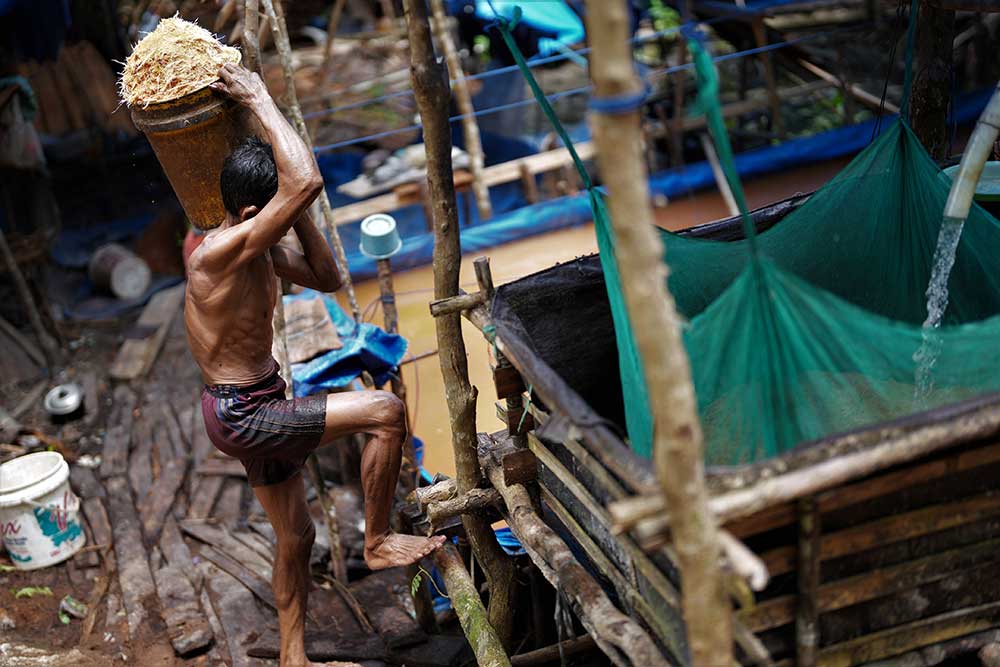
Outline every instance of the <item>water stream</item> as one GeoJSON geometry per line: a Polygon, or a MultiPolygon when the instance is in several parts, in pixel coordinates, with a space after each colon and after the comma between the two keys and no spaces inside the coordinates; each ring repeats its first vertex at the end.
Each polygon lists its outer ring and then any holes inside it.
{"type": "Polygon", "coordinates": [[[913,357],[917,366],[915,378],[915,399],[919,401],[927,396],[933,388],[933,370],[941,351],[941,340],[938,331],[949,301],[948,281],[955,262],[956,254],[965,220],[957,218],[945,217],[942,221],[937,244],[933,257],[931,278],[926,292],[927,300],[927,317],[923,323],[922,342],[920,347],[913,357]]]}

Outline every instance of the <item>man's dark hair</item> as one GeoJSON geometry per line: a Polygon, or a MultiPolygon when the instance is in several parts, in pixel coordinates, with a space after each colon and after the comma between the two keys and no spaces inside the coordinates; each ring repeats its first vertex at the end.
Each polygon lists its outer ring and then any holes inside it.
{"type": "Polygon", "coordinates": [[[226,159],[222,168],[220,180],[222,198],[226,211],[238,217],[242,208],[253,205],[261,210],[277,192],[278,178],[271,145],[256,137],[250,137],[241,143],[226,159]]]}

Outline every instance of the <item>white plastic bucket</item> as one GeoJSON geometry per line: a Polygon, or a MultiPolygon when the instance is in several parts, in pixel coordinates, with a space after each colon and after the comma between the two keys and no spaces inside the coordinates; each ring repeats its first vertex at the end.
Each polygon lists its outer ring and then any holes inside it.
{"type": "Polygon", "coordinates": [[[59,453],[46,451],[22,456],[0,465],[0,535],[11,559],[18,569],[28,570],[41,568],[66,560],[85,545],[85,535],[78,518],[80,502],[69,486],[69,466],[59,453]]]}

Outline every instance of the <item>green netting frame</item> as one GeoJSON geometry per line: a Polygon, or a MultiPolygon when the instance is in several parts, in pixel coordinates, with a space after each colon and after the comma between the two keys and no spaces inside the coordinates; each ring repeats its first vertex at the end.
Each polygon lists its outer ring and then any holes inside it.
{"type": "MultiPolygon", "coordinates": [[[[767,232],[757,235],[748,216],[719,105],[717,72],[709,55],[697,38],[687,40],[700,86],[696,113],[704,113],[721,163],[743,217],[746,241],[715,242],[662,233],[670,275],[668,285],[687,323],[684,334],[706,437],[707,461],[712,464],[742,464],[774,456],[804,441],[1000,389],[1000,304],[1000,223],[975,205],[961,241],[950,283],[952,297],[943,328],[928,333],[919,326],[926,313],[925,293],[949,184],[902,119],[895,122],[828,184],[767,232]],[[914,355],[927,338],[938,354],[931,390],[916,397],[914,355]]],[[[614,253],[613,231],[601,191],[592,186],[571,144],[510,37],[509,26],[501,20],[500,31],[544,111],[570,150],[588,189],[616,333],[627,426],[632,448],[649,457],[653,430],[641,361],[630,327],[614,253]]],[[[911,78],[908,61],[905,90],[911,78]]]]}

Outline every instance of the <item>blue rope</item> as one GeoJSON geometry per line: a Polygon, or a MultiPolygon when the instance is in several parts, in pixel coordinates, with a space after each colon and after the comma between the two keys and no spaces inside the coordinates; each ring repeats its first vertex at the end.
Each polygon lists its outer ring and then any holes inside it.
{"type": "MultiPolygon", "coordinates": [[[[757,8],[742,8],[732,13],[713,17],[704,21],[689,21],[679,26],[672,27],[647,35],[630,38],[629,43],[634,45],[647,43],[665,36],[681,33],[697,25],[709,25],[730,20],[738,20],[747,16],[762,13],[770,7],[761,7],[757,8]]],[[[304,114],[304,119],[310,119],[380,103],[402,97],[412,96],[412,89],[406,89],[364,100],[326,109],[322,109],[304,114]]],[[[581,49],[529,60],[528,64],[530,68],[587,55],[591,52],[592,46],[581,49]]],[[[511,65],[463,77],[467,81],[482,80],[517,71],[518,65],[511,65]]],[[[317,98],[301,100],[303,104],[308,104],[317,98]]],[[[489,26],[497,25],[497,21],[492,21],[489,26]]],[[[780,2],[775,5],[786,4],[785,2],[780,2]]],[[[451,79],[452,85],[456,79],[451,79]]]]}
{"type": "Polygon", "coordinates": [[[601,98],[592,96],[589,101],[589,107],[594,111],[605,114],[622,114],[640,110],[645,103],[652,89],[650,83],[646,81],[643,89],[639,92],[601,98]]]}
{"type": "MultiPolygon", "coordinates": [[[[792,45],[812,40],[849,29],[845,27],[801,37],[743,51],[713,57],[713,62],[718,63],[772,51],[792,45]]],[[[382,138],[421,129],[420,123],[313,148],[315,153],[323,153],[382,138]]],[[[532,97],[467,114],[459,114],[449,118],[450,123],[462,120],[468,117],[482,117],[508,110],[539,103],[532,97]]],[[[684,63],[647,73],[647,79],[665,76],[675,73],[693,69],[693,63],[684,63]]],[[[592,91],[592,84],[576,88],[545,95],[545,100],[554,101],[569,96],[592,91]]]]}

